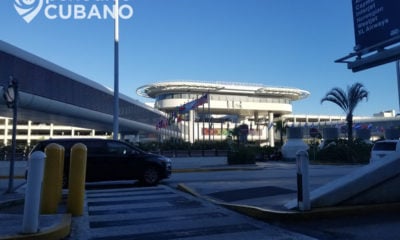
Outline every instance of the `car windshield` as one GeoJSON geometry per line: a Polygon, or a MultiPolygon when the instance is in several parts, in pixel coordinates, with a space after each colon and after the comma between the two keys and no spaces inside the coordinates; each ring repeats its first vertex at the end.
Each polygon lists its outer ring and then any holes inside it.
{"type": "Polygon", "coordinates": [[[397,142],[378,142],[377,144],[376,142],[373,148],[373,151],[395,151],[396,149],[397,142]]]}

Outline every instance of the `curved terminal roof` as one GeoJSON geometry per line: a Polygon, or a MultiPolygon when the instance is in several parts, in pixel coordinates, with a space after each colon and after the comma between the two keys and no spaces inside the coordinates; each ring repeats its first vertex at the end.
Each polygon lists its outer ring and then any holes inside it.
{"type": "Polygon", "coordinates": [[[291,100],[299,100],[307,97],[311,94],[307,91],[295,88],[266,86],[261,84],[240,83],[234,82],[207,82],[185,81],[168,81],[166,82],[160,82],[152,84],[148,84],[140,87],[137,90],[137,94],[144,97],[155,98],[159,95],[165,93],[180,93],[184,92],[203,93],[212,93],[244,95],[248,96],[273,97],[289,98],[291,100]]]}

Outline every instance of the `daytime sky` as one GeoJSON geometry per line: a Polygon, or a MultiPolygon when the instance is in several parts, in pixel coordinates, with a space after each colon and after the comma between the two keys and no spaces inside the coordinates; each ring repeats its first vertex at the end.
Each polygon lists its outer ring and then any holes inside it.
{"type": "MultiPolygon", "coordinates": [[[[397,79],[395,63],[391,63],[355,73],[348,69],[346,64],[333,62],[351,52],[355,44],[351,4],[351,0],[163,0],[119,0],[120,4],[131,7],[133,11],[131,17],[128,7],[123,13],[126,19],[120,19],[119,65],[120,93],[147,103],[152,100],[136,95],[136,89],[143,85],[161,81],[184,80],[211,81],[252,83],[273,86],[291,87],[306,90],[311,93],[308,98],[293,103],[293,114],[336,115],[344,115],[339,107],[329,102],[319,103],[323,96],[334,87],[346,88],[356,82],[362,83],[369,92],[368,101],[361,102],[353,115],[360,116],[371,116],[375,113],[388,110],[399,110],[397,79]]],[[[0,20],[1,24],[0,39],[22,49],[108,87],[113,88],[114,74],[114,19],[104,16],[100,19],[89,9],[95,5],[100,9],[105,5],[112,6],[113,0],[43,0],[43,4],[65,5],[79,5],[87,7],[78,20],[72,17],[63,19],[58,12],[60,8],[47,9],[47,16],[43,7],[29,23],[17,12],[15,4],[33,4],[40,0],[1,0],[0,5],[0,20]]]]}

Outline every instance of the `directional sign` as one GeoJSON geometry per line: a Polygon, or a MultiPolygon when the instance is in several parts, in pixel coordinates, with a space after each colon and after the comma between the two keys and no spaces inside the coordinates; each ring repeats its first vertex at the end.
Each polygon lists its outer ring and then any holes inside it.
{"type": "Polygon", "coordinates": [[[399,18],[400,1],[394,0],[352,0],[353,16],[355,39],[356,44],[355,49],[356,53],[362,51],[363,54],[389,45],[399,41],[400,33],[400,16],[399,18]]]}

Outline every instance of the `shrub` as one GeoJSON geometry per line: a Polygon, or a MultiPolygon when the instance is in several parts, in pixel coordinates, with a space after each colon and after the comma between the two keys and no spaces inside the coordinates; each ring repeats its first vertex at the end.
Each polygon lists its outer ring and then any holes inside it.
{"type": "Polygon", "coordinates": [[[316,145],[311,145],[308,151],[310,162],[321,163],[334,163],[357,164],[364,164],[369,162],[371,147],[372,149],[372,145],[365,142],[361,140],[355,140],[350,146],[347,140],[338,139],[340,140],[335,140],[330,144],[325,145],[324,149],[318,149],[316,145]]]}
{"type": "Polygon", "coordinates": [[[255,164],[255,159],[256,155],[253,149],[246,147],[240,147],[238,148],[228,152],[227,160],[229,165],[240,164],[255,164]]]}

